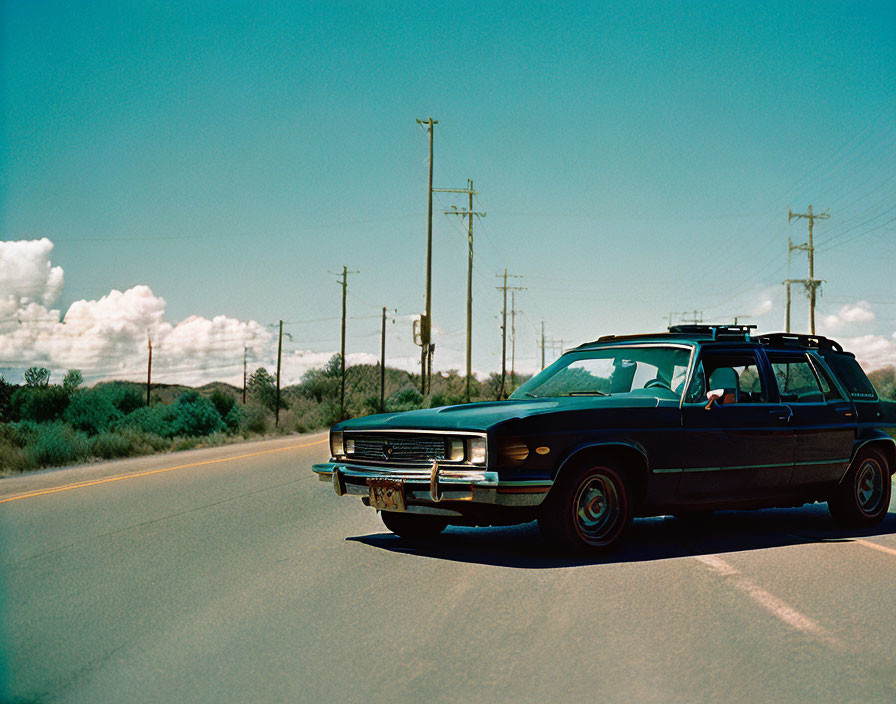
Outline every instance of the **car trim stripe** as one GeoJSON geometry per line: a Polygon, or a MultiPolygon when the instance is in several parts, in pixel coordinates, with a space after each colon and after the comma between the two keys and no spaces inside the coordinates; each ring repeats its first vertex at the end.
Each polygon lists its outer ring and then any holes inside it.
{"type": "Polygon", "coordinates": [[[753,465],[723,466],[698,467],[686,468],[655,468],[651,471],[656,474],[673,473],[700,472],[754,469],[768,469],[809,466],[840,464],[848,464],[851,460],[848,458],[832,460],[825,460],[803,461],[792,463],[759,464],[753,465]]]}

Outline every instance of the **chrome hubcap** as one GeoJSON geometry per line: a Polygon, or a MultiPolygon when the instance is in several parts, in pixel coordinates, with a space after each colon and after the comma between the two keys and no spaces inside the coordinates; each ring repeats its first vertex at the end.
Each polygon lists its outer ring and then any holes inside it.
{"type": "Polygon", "coordinates": [[[856,495],[860,509],[866,513],[873,513],[880,508],[880,504],[883,498],[884,490],[884,482],[883,469],[876,461],[866,460],[862,465],[857,473],[856,484],[856,495]]]}
{"type": "Polygon", "coordinates": [[[575,512],[576,528],[582,539],[589,543],[596,544],[604,542],[617,526],[621,513],[620,499],[613,481],[605,475],[597,474],[587,478],[578,489],[574,503],[575,512]]]}

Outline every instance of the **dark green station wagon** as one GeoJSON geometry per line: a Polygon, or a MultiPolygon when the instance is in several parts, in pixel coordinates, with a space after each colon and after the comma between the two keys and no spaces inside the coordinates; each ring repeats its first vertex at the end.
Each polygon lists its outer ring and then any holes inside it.
{"type": "Polygon", "coordinates": [[[713,510],[795,506],[824,501],[839,524],[872,527],[887,516],[896,459],[896,444],[886,429],[896,428],[896,404],[881,401],[853,355],[825,337],[781,333],[752,336],[752,326],[673,326],[666,333],[603,337],[570,350],[503,401],[460,405],[351,419],[334,426],[330,433],[331,461],[312,467],[321,479],[332,483],[336,494],[359,496],[363,504],[379,510],[387,528],[406,538],[435,536],[448,525],[507,525],[537,520],[544,535],[563,548],[582,551],[606,550],[618,544],[634,517],[672,514],[685,516],[713,510]]]}

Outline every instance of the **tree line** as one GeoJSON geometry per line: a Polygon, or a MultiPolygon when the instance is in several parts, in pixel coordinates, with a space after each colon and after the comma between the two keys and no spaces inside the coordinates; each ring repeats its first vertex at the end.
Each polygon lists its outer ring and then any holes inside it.
{"type": "MultiPolygon", "coordinates": [[[[147,406],[145,385],[134,382],[102,382],[84,389],[82,372],[70,369],[59,384],[51,383],[51,372],[42,366],[26,369],[23,385],[12,384],[0,376],[0,473],[8,474],[45,467],[220,444],[248,438],[325,429],[339,421],[340,358],[337,353],[323,368],[308,370],[298,383],[281,389],[279,423],[275,424],[277,396],[275,377],[261,366],[248,377],[245,405],[241,388],[218,382],[195,388],[179,385],[153,384],[147,406]]],[[[386,367],[383,411],[394,412],[461,403],[465,400],[465,379],[456,370],[433,374],[431,392],[425,397],[419,393],[419,375],[386,367]]],[[[380,412],[380,371],[378,365],[357,365],[346,369],[346,417],[380,412]]],[[[473,380],[471,401],[496,399],[501,376],[493,374],[483,381],[473,380]]]]}

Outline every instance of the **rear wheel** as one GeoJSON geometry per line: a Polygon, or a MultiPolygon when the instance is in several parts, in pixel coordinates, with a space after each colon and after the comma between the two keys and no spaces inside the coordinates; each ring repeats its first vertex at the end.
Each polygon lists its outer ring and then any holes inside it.
{"type": "Polygon", "coordinates": [[[877,525],[883,521],[887,513],[891,495],[891,482],[890,469],[884,456],[876,450],[869,448],[858,453],[846,475],[828,500],[829,511],[837,524],[849,527],[865,527],[877,525]]]}
{"type": "Polygon", "coordinates": [[[448,525],[447,520],[438,517],[389,511],[381,511],[380,515],[383,522],[390,531],[404,538],[411,539],[418,539],[433,538],[442,532],[448,525]]]}
{"type": "Polygon", "coordinates": [[[619,544],[631,522],[633,514],[630,488],[621,469],[611,465],[584,465],[562,479],[552,491],[538,519],[540,530],[549,540],[564,549],[576,552],[599,552],[611,550],[619,544]]]}

